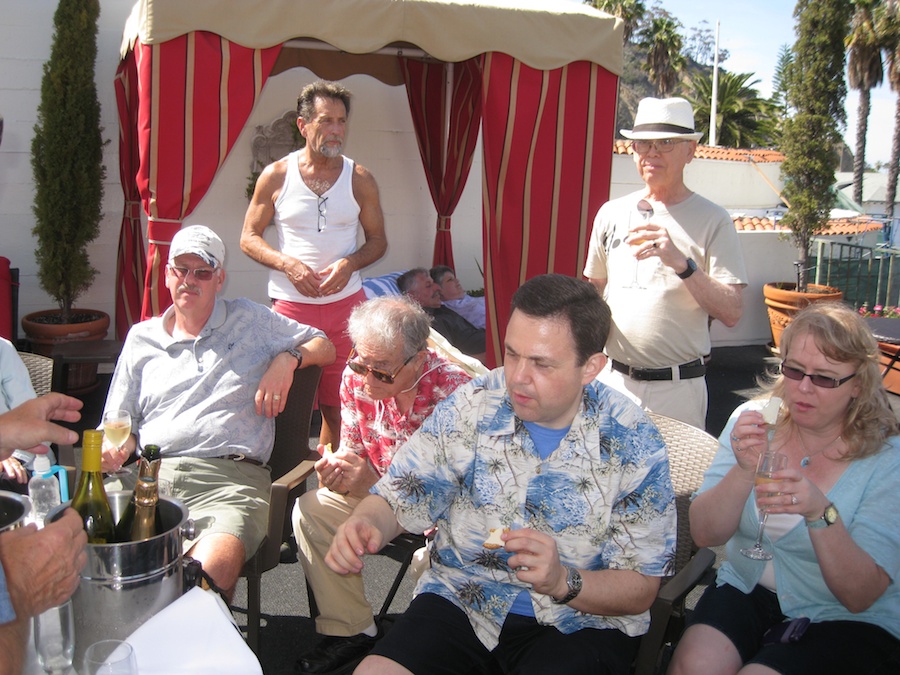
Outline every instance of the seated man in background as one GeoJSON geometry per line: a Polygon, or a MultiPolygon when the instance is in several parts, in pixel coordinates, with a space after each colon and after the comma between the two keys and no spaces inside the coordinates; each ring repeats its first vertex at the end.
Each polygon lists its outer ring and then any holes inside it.
{"type": "Polygon", "coordinates": [[[443,305],[455,311],[477,328],[486,329],[486,309],[484,297],[474,297],[467,294],[455,274],[454,270],[448,266],[440,265],[431,268],[430,275],[439,288],[443,305]]]}
{"type": "MultiPolygon", "coordinates": [[[[28,639],[31,633],[32,617],[63,603],[73,594],[80,580],[80,572],[87,560],[85,549],[87,538],[80,516],[73,509],[67,509],[59,518],[39,531],[32,524],[0,534],[0,674],[17,674],[23,672],[28,639]]],[[[77,433],[49,421],[54,419],[71,423],[80,420],[81,401],[58,393],[52,393],[26,402],[0,415],[0,459],[7,458],[14,448],[22,448],[42,452],[41,443],[71,444],[78,440],[77,433]]]]}
{"type": "MultiPolygon", "coordinates": [[[[226,300],[216,298],[225,281],[223,242],[211,229],[198,225],[182,228],[172,239],[165,280],[174,304],[161,315],[132,326],[128,334],[111,382],[105,410],[122,409],[131,412],[133,433],[121,451],[104,443],[103,470],[117,469],[139,447],[153,443],[161,447],[160,479],[170,481],[173,495],[186,503],[196,527],[196,538],[185,542],[185,553],[197,560],[229,600],[245,561],[255,553],[266,533],[271,479],[268,461],[274,442],[274,417],[282,411],[297,368],[330,363],[334,358],[334,347],[321,331],[300,324],[248,299],[226,300]]],[[[132,471],[128,483],[137,480],[132,471]]]]}
{"type": "Polygon", "coordinates": [[[396,450],[416,431],[438,403],[470,378],[463,370],[426,347],[430,318],[420,307],[404,296],[377,297],[355,307],[351,314],[347,328],[354,347],[342,377],[340,393],[342,421],[340,450],[334,453],[319,445],[323,458],[315,465],[322,488],[302,495],[295,506],[293,516],[294,531],[306,579],[312,589],[320,613],[316,620],[316,631],[327,637],[298,660],[299,673],[327,673],[367,654],[379,636],[371,607],[365,596],[362,575],[337,575],[323,561],[336,531],[388,467],[396,450]]]}
{"type": "Polygon", "coordinates": [[[434,329],[449,341],[457,349],[484,362],[486,357],[486,334],[484,329],[477,328],[453,310],[442,306],[440,289],[425,268],[414,268],[401,275],[396,281],[400,292],[409,296],[414,300],[431,316],[434,329]]]}
{"type": "Polygon", "coordinates": [[[675,547],[675,504],[665,445],[645,413],[631,399],[595,380],[607,360],[602,352],[611,322],[610,310],[588,282],[550,273],[530,279],[515,292],[505,340],[504,366],[459,388],[439,406],[395,456],[387,472],[336,533],[325,562],[338,573],[359,574],[364,552],[374,553],[402,531],[416,532],[437,523],[430,567],[419,580],[412,603],[355,673],[469,673],[496,672],[577,674],[628,673],[642,635],[649,627],[649,610],[675,547]]]}

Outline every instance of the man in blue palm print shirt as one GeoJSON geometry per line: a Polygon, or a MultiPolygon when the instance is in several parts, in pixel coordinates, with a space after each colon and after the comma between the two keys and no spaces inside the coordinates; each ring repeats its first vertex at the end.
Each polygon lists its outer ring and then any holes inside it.
{"type": "Polygon", "coordinates": [[[437,522],[431,569],[422,576],[410,607],[356,673],[452,673],[489,671],[498,665],[503,672],[627,673],[640,637],[649,627],[649,609],[675,550],[675,508],[664,442],[643,411],[626,397],[594,380],[606,361],[602,351],[610,326],[609,308],[588,283],[560,275],[544,275],[527,281],[515,294],[506,335],[504,367],[463,386],[441,404],[395,457],[388,471],[337,534],[326,561],[336,572],[359,573],[364,552],[375,552],[403,530],[420,531],[437,522]],[[498,549],[483,545],[491,528],[508,528],[498,549]]]}

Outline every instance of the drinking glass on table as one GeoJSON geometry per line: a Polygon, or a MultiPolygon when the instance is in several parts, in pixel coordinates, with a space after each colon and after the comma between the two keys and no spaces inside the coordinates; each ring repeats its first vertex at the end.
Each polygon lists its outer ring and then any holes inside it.
{"type": "Polygon", "coordinates": [[[93,643],[86,650],[83,661],[83,675],[137,675],[138,671],[136,655],[132,646],[126,641],[109,639],[93,643]]]}
{"type": "MultiPolygon", "coordinates": [[[[120,451],[130,436],[132,427],[132,419],[130,413],[125,410],[110,410],[104,412],[102,420],[105,435],[108,441],[120,451]]],[[[115,470],[108,472],[108,475],[118,475],[129,474],[129,470],[122,466],[115,470]]]]}
{"type": "MultiPolygon", "coordinates": [[[[755,480],[755,485],[759,485],[773,482],[773,476],[776,472],[784,470],[787,466],[788,459],[786,455],[768,450],[759,456],[755,480]]],[[[770,560],[774,557],[772,553],[763,548],[762,540],[767,518],[768,511],[765,507],[759,506],[759,524],[756,542],[753,547],[741,549],[741,553],[747,557],[756,560],[770,560]]],[[[765,496],[771,496],[771,492],[765,496]]]]}
{"type": "Polygon", "coordinates": [[[68,672],[73,664],[74,646],[74,626],[72,600],[70,600],[57,607],[50,608],[41,614],[34,617],[33,629],[35,649],[38,660],[45,673],[52,674],[60,674],[68,672]]]}

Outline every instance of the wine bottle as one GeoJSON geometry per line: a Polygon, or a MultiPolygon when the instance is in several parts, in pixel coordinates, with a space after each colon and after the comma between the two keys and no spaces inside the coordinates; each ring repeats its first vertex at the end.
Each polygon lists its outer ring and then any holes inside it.
{"type": "Polygon", "coordinates": [[[158,477],[161,460],[160,446],[149,444],[142,451],[139,465],[138,480],[134,491],[115,528],[116,539],[120,542],[136,541],[132,535],[132,531],[136,523],[138,489],[143,481],[152,482],[153,500],[153,527],[154,533],[142,538],[148,538],[162,532],[162,528],[158,508],[158,477]]]}
{"type": "Polygon", "coordinates": [[[101,447],[103,435],[101,431],[91,429],[84,432],[83,439],[81,472],[71,505],[81,516],[85,530],[88,536],[88,543],[95,544],[113,543],[115,536],[115,523],[102,480],[101,467],[101,447]]]}

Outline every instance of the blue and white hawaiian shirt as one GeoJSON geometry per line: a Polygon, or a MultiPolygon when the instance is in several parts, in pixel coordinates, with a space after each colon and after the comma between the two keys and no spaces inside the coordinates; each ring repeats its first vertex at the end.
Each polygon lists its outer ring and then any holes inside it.
{"type": "Polygon", "coordinates": [[[586,570],[625,569],[653,577],[671,574],[676,540],[676,512],[665,444],[656,428],[642,410],[622,394],[596,381],[584,387],[583,405],[558,448],[542,461],[523,423],[514,415],[501,368],[456,389],[396,454],[386,474],[371,490],[388,501],[405,530],[418,533],[437,523],[431,567],[419,580],[415,593],[436,593],[463,609],[479,638],[489,650],[497,646],[500,630],[514,599],[523,589],[529,590],[536,619],[567,634],[585,628],[615,628],[633,637],[647,632],[650,612],[625,616],[590,615],[552,602],[550,597],[536,592],[515,577],[504,548],[489,550],[482,545],[492,527],[533,528],[555,537],[562,563],[586,570]]]}

